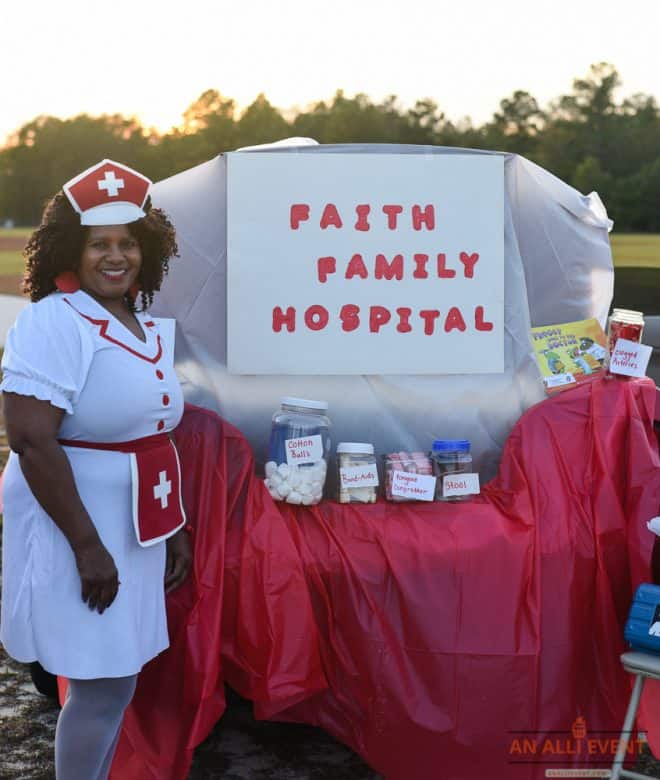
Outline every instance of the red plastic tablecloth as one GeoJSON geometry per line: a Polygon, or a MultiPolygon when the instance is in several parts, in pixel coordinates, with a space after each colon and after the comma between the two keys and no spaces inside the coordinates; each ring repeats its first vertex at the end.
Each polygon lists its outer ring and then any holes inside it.
{"type": "Polygon", "coordinates": [[[167,596],[170,648],[147,665],[140,674],[136,694],[127,712],[111,774],[112,780],[182,780],[187,777],[194,749],[208,734],[225,709],[224,680],[229,676],[245,695],[257,701],[285,706],[327,686],[320,665],[318,642],[301,561],[281,515],[261,483],[255,477],[251,449],[241,433],[209,411],[188,406],[175,436],[182,464],[184,503],[194,534],[193,574],[181,588],[167,596]]]}
{"type": "MultiPolygon", "coordinates": [[[[177,434],[188,492],[186,502],[195,525],[195,578],[168,600],[172,648],[145,668],[126,720],[112,778],[185,779],[193,751],[223,711],[222,680],[255,701],[256,715],[318,724],[352,747],[389,780],[529,780],[544,777],[547,768],[608,766],[612,761],[611,739],[618,735],[630,689],[618,657],[625,649],[621,632],[635,585],[648,579],[653,538],[645,522],[659,511],[660,465],[652,424],[656,391],[650,380],[612,380],[587,383],[532,408],[521,418],[508,439],[497,478],[483,488],[483,496],[459,505],[378,504],[359,508],[326,502],[312,509],[275,505],[252,473],[250,450],[238,432],[207,411],[189,409],[177,434]]],[[[654,746],[660,723],[647,723],[654,746]]]]}

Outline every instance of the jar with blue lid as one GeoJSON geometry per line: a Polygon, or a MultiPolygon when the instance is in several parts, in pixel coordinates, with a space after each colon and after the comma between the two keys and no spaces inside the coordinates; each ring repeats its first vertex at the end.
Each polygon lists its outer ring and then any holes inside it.
{"type": "Polygon", "coordinates": [[[280,409],[273,414],[269,448],[268,461],[265,466],[267,487],[272,497],[276,500],[293,504],[314,505],[321,500],[327,473],[327,464],[330,451],[330,421],[327,415],[328,403],[324,401],[289,397],[280,399],[280,409]]]}
{"type": "Polygon", "coordinates": [[[472,456],[470,452],[470,440],[438,439],[433,442],[432,449],[430,456],[433,468],[433,472],[436,477],[435,500],[440,501],[457,501],[466,500],[470,496],[444,496],[444,477],[454,474],[467,473],[472,472],[472,456]]]}

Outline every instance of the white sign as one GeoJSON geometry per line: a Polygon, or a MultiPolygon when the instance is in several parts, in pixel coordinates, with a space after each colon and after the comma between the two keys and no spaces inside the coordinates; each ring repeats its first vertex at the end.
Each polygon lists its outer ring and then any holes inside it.
{"type": "Polygon", "coordinates": [[[362,466],[344,467],[339,470],[340,476],[341,488],[346,489],[362,487],[375,487],[379,485],[377,469],[375,465],[360,465],[362,466]]]}
{"type": "Polygon", "coordinates": [[[492,373],[503,372],[503,155],[299,154],[238,152],[227,155],[228,368],[236,374],[439,374],[492,373]]]}
{"type": "Polygon", "coordinates": [[[637,377],[645,376],[648,364],[652,351],[652,347],[620,338],[616,342],[614,351],[611,356],[609,368],[611,373],[637,377]]]}
{"type": "Polygon", "coordinates": [[[392,484],[391,491],[392,495],[405,498],[412,500],[427,501],[433,501],[435,495],[436,477],[405,472],[397,470],[392,470],[392,484]]]}
{"type": "Polygon", "coordinates": [[[323,447],[321,435],[312,435],[310,436],[285,440],[285,444],[286,456],[288,465],[315,463],[321,461],[323,457],[323,447]]]}
{"type": "Polygon", "coordinates": [[[545,383],[548,388],[553,388],[573,383],[576,381],[574,375],[569,373],[564,373],[558,374],[549,377],[545,377],[544,380],[545,383]]]}
{"type": "Polygon", "coordinates": [[[449,497],[479,494],[480,490],[479,477],[478,473],[459,473],[457,474],[448,474],[443,476],[443,497],[449,497]]]}

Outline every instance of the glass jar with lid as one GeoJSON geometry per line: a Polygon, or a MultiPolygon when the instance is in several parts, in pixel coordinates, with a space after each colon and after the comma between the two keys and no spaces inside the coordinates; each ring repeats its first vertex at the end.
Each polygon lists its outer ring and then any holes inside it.
{"type": "Polygon", "coordinates": [[[336,447],[337,465],[338,502],[343,503],[375,503],[379,482],[376,457],[373,444],[368,443],[354,442],[341,442],[336,447]]]}
{"type": "MultiPolygon", "coordinates": [[[[407,452],[403,451],[395,451],[384,456],[384,491],[386,500],[394,502],[400,502],[424,500],[435,500],[435,492],[433,488],[433,498],[429,499],[426,494],[420,497],[420,493],[407,489],[410,484],[408,476],[418,475],[425,478],[429,478],[434,474],[431,460],[424,452],[418,451],[407,452]]],[[[420,487],[419,483],[415,483],[415,489],[420,487]]]]}
{"type": "Polygon", "coordinates": [[[289,397],[283,397],[280,402],[280,409],[273,414],[266,474],[266,484],[272,497],[277,500],[293,504],[314,505],[321,500],[327,472],[327,463],[330,450],[330,421],[327,415],[328,403],[324,401],[289,397]]]}
{"type": "Polygon", "coordinates": [[[430,455],[433,468],[433,472],[437,479],[436,483],[435,500],[440,501],[457,501],[466,500],[470,496],[444,496],[444,478],[449,475],[454,475],[462,473],[470,473],[472,469],[472,456],[470,452],[470,440],[439,439],[434,441],[430,455]]]}
{"type": "Polygon", "coordinates": [[[644,328],[644,317],[643,313],[638,311],[614,308],[612,314],[609,319],[607,332],[609,353],[607,356],[607,363],[608,367],[618,339],[621,338],[640,344],[644,328]]]}

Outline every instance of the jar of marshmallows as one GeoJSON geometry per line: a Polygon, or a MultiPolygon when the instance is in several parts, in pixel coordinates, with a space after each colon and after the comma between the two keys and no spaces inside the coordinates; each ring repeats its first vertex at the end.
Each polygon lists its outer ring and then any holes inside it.
{"type": "Polygon", "coordinates": [[[283,397],[280,402],[280,409],[273,414],[269,448],[269,457],[265,467],[266,485],[273,499],[293,504],[314,505],[321,501],[327,472],[327,463],[330,450],[330,421],[327,415],[328,403],[324,401],[304,399],[295,397],[283,397]]]}

